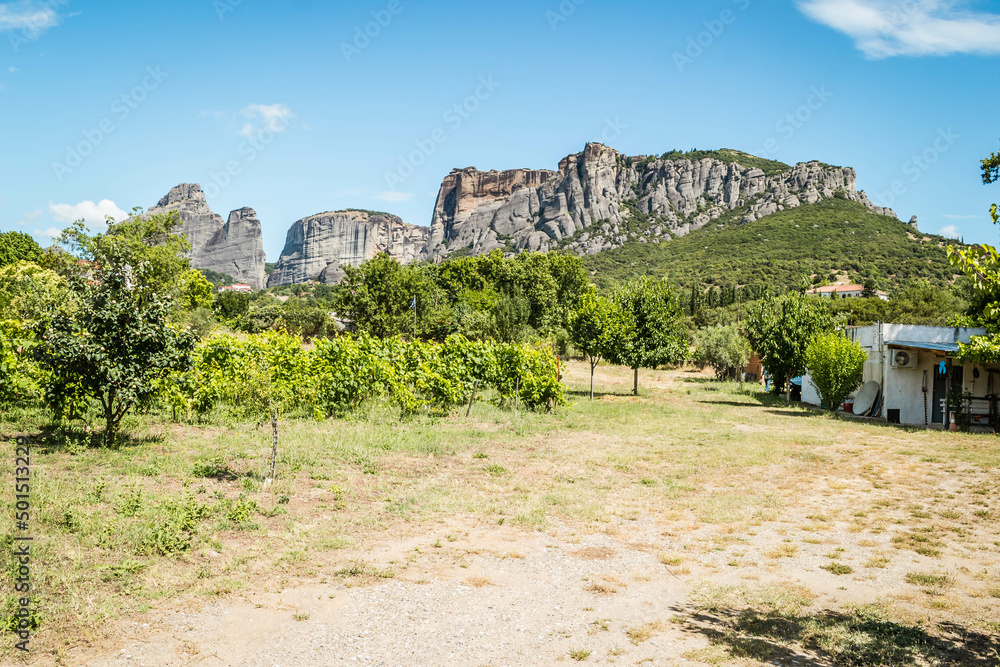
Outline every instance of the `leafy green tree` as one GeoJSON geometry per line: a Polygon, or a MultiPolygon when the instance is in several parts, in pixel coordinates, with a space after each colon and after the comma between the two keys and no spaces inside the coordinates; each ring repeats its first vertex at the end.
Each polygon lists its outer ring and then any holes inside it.
{"type": "Polygon", "coordinates": [[[21,232],[13,231],[0,234],[0,267],[11,265],[23,261],[37,263],[41,260],[43,251],[36,241],[30,236],[21,232]]]}
{"type": "Polygon", "coordinates": [[[247,316],[249,312],[251,302],[253,298],[251,294],[236,292],[223,292],[218,295],[213,305],[214,310],[220,319],[230,322],[247,316]]]}
{"type": "Polygon", "coordinates": [[[29,262],[23,261],[0,268],[0,311],[4,318],[16,319],[25,322],[35,321],[46,311],[57,306],[66,305],[71,296],[67,281],[56,273],[29,262]]]}
{"type": "Polygon", "coordinates": [[[181,277],[189,268],[190,263],[186,255],[191,249],[190,242],[180,232],[184,223],[177,212],[142,216],[136,210],[132,216],[121,222],[108,218],[108,231],[92,236],[81,220],[62,232],[59,242],[69,247],[75,255],[70,255],[67,270],[72,273],[77,265],[76,258],[83,260],[93,267],[110,265],[133,266],[146,265],[143,289],[160,294],[178,295],[181,277]]]}
{"type": "Polygon", "coordinates": [[[616,304],[607,298],[591,293],[584,296],[578,309],[570,316],[569,329],[571,339],[575,347],[586,356],[590,364],[590,400],[594,400],[594,381],[595,369],[602,359],[615,357],[615,348],[618,343],[628,337],[626,318],[616,304]]]}
{"type": "Polygon", "coordinates": [[[735,379],[749,362],[751,354],[749,343],[734,323],[729,325],[719,325],[699,330],[694,337],[694,344],[696,348],[696,358],[701,362],[712,366],[718,378],[723,379],[735,379]]]}
{"type": "Polygon", "coordinates": [[[677,296],[668,283],[648,278],[632,281],[613,295],[613,301],[625,316],[621,339],[609,351],[608,361],[632,368],[634,375],[633,395],[638,395],[638,369],[643,368],[655,369],[663,365],[679,363],[686,358],[688,351],[688,333],[684,324],[683,309],[677,296]]]}
{"type": "Polygon", "coordinates": [[[36,350],[36,358],[50,374],[45,396],[60,413],[69,401],[80,395],[92,398],[100,404],[105,422],[104,441],[107,447],[114,447],[121,421],[134,406],[151,398],[156,390],[156,383],[172,372],[188,370],[195,339],[191,333],[169,323],[172,300],[155,289],[156,282],[164,277],[145,262],[134,263],[136,256],[126,248],[110,247],[101,252],[101,264],[95,267],[91,278],[77,277],[71,281],[79,305],[76,310],[51,312],[51,317],[37,326],[42,345],[36,350]]]}
{"type": "Polygon", "coordinates": [[[214,301],[214,289],[212,283],[205,277],[204,273],[198,270],[191,269],[183,273],[180,278],[180,296],[178,304],[181,308],[191,311],[201,308],[212,308],[214,301]]]}
{"type": "Polygon", "coordinates": [[[824,403],[828,410],[835,411],[860,384],[863,376],[864,365],[869,357],[860,344],[849,339],[840,332],[828,332],[817,335],[808,346],[805,357],[806,368],[824,403]]]}
{"type": "MultiPolygon", "coordinates": [[[[962,270],[972,283],[973,303],[980,305],[981,311],[975,315],[980,324],[988,328],[989,334],[985,337],[974,337],[970,344],[960,346],[959,358],[984,362],[1000,361],[1000,255],[995,247],[984,244],[963,248],[948,247],[948,257],[952,265],[962,270]]],[[[1000,177],[1000,154],[994,153],[982,161],[982,176],[984,184],[995,183],[1000,177]]],[[[996,204],[991,207],[991,216],[994,224],[1000,223],[1000,213],[996,204]]]]}
{"type": "Polygon", "coordinates": [[[927,281],[918,281],[895,293],[889,302],[888,319],[893,323],[904,324],[944,326],[955,317],[961,315],[967,308],[966,302],[951,289],[942,288],[927,281]]]}
{"type": "Polygon", "coordinates": [[[790,404],[790,381],[806,372],[805,358],[806,350],[811,340],[830,327],[830,316],[826,306],[820,300],[795,293],[778,299],[768,297],[754,304],[749,310],[745,326],[745,334],[752,348],[759,356],[764,367],[773,380],[775,391],[786,388],[786,403],[790,404]]]}
{"type": "Polygon", "coordinates": [[[338,315],[351,321],[359,329],[379,338],[388,338],[403,334],[418,335],[427,334],[437,314],[438,297],[435,283],[429,269],[413,266],[403,266],[395,259],[384,253],[358,267],[345,266],[346,277],[340,285],[335,301],[335,309],[338,315]]]}

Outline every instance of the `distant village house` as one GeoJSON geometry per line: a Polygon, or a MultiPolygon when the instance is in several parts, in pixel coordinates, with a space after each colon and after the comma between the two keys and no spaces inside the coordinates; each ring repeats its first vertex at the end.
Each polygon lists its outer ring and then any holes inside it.
{"type": "MultiPolygon", "coordinates": [[[[834,293],[840,298],[860,298],[864,296],[865,290],[863,286],[854,284],[855,285],[842,285],[828,286],[812,289],[806,292],[807,295],[814,295],[826,298],[833,298],[834,293]]],[[[889,301],[889,295],[885,292],[876,290],[875,295],[883,301],[889,301]]]]}
{"type": "Polygon", "coordinates": [[[249,285],[245,284],[233,284],[231,285],[225,285],[218,288],[219,293],[230,292],[251,293],[255,290],[249,285]]]}

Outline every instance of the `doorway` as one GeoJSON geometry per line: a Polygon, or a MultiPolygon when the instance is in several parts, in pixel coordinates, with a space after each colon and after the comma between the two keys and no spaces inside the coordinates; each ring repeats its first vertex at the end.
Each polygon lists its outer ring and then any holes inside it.
{"type": "MultiPolygon", "coordinates": [[[[942,403],[947,398],[946,379],[946,375],[940,373],[941,366],[940,363],[935,365],[934,370],[934,376],[932,406],[933,407],[931,424],[944,424],[947,429],[948,424],[945,419],[942,403]]],[[[964,380],[964,367],[955,365],[957,366],[951,366],[951,385],[952,389],[959,389],[963,386],[964,380]]],[[[946,364],[951,363],[946,360],[946,364]]]]}

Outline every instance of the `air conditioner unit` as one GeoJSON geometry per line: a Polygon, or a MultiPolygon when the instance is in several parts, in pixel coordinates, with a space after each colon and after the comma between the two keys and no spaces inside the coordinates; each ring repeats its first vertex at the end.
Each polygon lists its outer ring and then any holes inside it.
{"type": "Polygon", "coordinates": [[[899,369],[913,369],[917,368],[918,362],[918,354],[916,351],[904,350],[891,350],[891,367],[899,369]]]}

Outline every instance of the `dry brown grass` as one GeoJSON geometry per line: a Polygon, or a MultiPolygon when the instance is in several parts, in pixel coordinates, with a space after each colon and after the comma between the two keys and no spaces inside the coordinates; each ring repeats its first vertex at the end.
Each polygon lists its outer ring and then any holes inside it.
{"type": "MultiPolygon", "coordinates": [[[[116,452],[37,447],[33,461],[38,479],[33,527],[41,542],[36,572],[45,618],[35,644],[54,659],[70,637],[86,643],[101,636],[110,620],[161,605],[176,608],[199,603],[206,594],[223,597],[250,590],[276,590],[292,582],[346,571],[386,541],[415,539],[417,546],[374,562],[345,581],[370,584],[396,573],[412,581],[422,565],[472,557],[446,541],[418,536],[448,534],[439,527],[459,515],[470,523],[538,532],[558,523],[586,532],[608,532],[638,519],[654,521],[669,538],[662,561],[673,575],[709,578],[736,558],[745,577],[776,576],[807,556],[824,556],[835,535],[853,561],[885,572],[905,588],[895,562],[918,558],[924,570],[938,565],[959,573],[949,595],[962,599],[961,605],[933,612],[937,620],[967,623],[980,630],[999,620],[987,597],[965,599],[974,572],[1000,573],[1000,535],[994,518],[1000,502],[1000,451],[994,437],[901,429],[838,420],[712,381],[704,374],[680,371],[640,373],[641,397],[630,397],[630,371],[599,367],[597,390],[612,393],[590,403],[583,390],[590,380],[586,364],[571,363],[566,367],[575,405],[554,415],[523,413],[516,422],[509,412],[485,405],[441,419],[418,417],[405,422],[378,412],[343,421],[282,423],[278,481],[265,490],[259,482],[269,457],[268,435],[249,426],[179,425],[149,417],[132,425],[133,434],[150,438],[116,452]],[[193,532],[189,550],[167,556],[138,549],[139,532],[154,527],[163,507],[190,498],[210,511],[193,532]],[[195,477],[195,466],[217,460],[225,464],[232,478],[195,477]],[[243,522],[226,519],[236,502],[250,503],[243,522]],[[138,497],[139,513],[127,517],[126,504],[138,497]],[[507,472],[492,475],[483,464],[498,466],[507,472]]],[[[583,548],[573,555],[602,562],[616,555],[608,548],[583,548]]],[[[0,424],[0,436],[38,430],[39,423],[0,424]]],[[[593,580],[587,590],[612,595],[624,585],[593,580]]],[[[834,577],[812,572],[858,592],[867,587],[848,576],[834,577]]],[[[498,557],[525,558],[525,552],[497,547],[498,557]]],[[[12,469],[0,473],[0,488],[12,488],[12,469]]]]}

